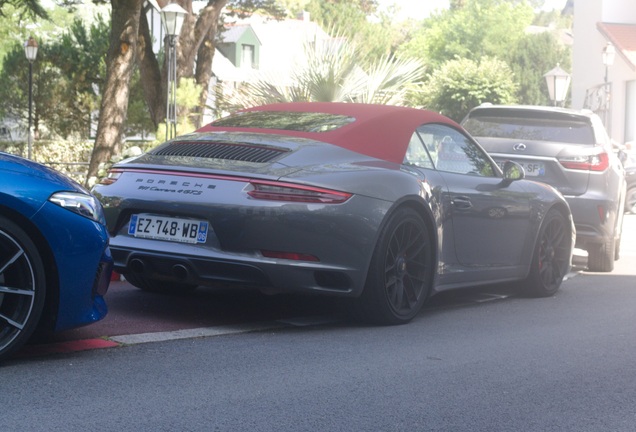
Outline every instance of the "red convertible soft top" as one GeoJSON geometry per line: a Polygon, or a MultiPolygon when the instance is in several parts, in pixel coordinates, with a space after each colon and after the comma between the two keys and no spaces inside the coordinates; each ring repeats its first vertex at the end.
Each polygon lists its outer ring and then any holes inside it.
{"type": "Polygon", "coordinates": [[[348,103],[312,102],[297,102],[272,104],[245,109],[239,112],[261,111],[284,112],[303,112],[332,114],[353,117],[355,121],[333,130],[318,132],[308,132],[295,130],[264,128],[219,126],[213,122],[197,130],[197,132],[207,132],[224,131],[273,133],[311,139],[328,143],[376,158],[401,164],[414,130],[421,125],[429,123],[442,123],[461,130],[458,124],[446,117],[432,111],[403,107],[384,105],[348,103]]]}

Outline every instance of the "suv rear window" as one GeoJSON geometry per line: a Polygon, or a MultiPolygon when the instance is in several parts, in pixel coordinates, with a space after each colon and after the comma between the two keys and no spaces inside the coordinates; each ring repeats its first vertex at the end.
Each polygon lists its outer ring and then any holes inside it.
{"type": "Polygon", "coordinates": [[[595,137],[591,126],[588,122],[571,119],[557,119],[535,118],[508,116],[471,115],[461,124],[473,136],[481,136],[529,140],[548,141],[578,144],[595,144],[595,137]]]}

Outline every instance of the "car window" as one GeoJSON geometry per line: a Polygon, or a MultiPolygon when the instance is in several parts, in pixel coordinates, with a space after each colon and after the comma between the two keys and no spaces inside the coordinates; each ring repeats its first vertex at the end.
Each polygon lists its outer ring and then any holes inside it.
{"type": "Polygon", "coordinates": [[[491,116],[483,114],[476,116],[470,116],[461,125],[472,135],[478,137],[490,137],[559,142],[574,144],[595,144],[596,140],[592,126],[586,121],[569,120],[525,117],[501,116],[491,116]]]}
{"type": "Polygon", "coordinates": [[[355,118],[348,116],[324,113],[302,112],[270,111],[250,111],[248,112],[242,112],[214,121],[211,126],[251,128],[289,130],[304,132],[326,132],[334,130],[347,125],[355,121],[355,118]]]}
{"type": "Polygon", "coordinates": [[[433,169],[434,165],[430,155],[422,140],[417,132],[414,132],[410,140],[404,160],[404,164],[408,165],[412,165],[424,168],[433,169]]]}
{"type": "Polygon", "coordinates": [[[481,148],[466,136],[460,132],[448,126],[437,124],[427,124],[418,128],[417,131],[426,149],[432,160],[433,164],[438,170],[462,174],[478,175],[483,176],[496,176],[495,171],[490,160],[481,148]]]}

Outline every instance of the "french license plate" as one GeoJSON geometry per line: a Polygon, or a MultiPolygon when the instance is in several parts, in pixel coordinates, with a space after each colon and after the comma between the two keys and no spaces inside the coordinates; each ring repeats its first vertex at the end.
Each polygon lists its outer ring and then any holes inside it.
{"type": "Polygon", "coordinates": [[[200,243],[205,243],[208,234],[209,226],[208,222],[204,221],[145,214],[136,214],[131,217],[128,230],[128,234],[139,238],[145,238],[193,244],[200,243]]]}
{"type": "MultiPolygon", "coordinates": [[[[526,177],[539,177],[545,175],[545,167],[544,163],[538,162],[526,162],[514,161],[523,167],[526,177]]],[[[503,169],[504,162],[499,162],[499,166],[503,169]]]]}

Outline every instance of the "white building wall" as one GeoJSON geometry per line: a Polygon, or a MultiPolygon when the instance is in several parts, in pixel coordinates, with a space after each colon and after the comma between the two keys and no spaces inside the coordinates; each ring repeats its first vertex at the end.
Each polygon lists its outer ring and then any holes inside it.
{"type": "MultiPolygon", "coordinates": [[[[636,23],[636,0],[576,0],[574,11],[573,36],[574,36],[573,55],[572,88],[571,92],[573,108],[579,109],[584,107],[586,92],[590,89],[603,84],[605,80],[606,68],[602,61],[602,52],[608,41],[597,27],[598,22],[632,24],[636,23]]],[[[627,94],[628,83],[636,79],[636,71],[629,61],[617,51],[614,64],[607,69],[608,81],[611,85],[610,110],[607,128],[610,135],[616,142],[623,143],[634,138],[631,134],[631,128],[626,128],[627,122],[636,122],[636,118],[626,118],[627,94]]]]}
{"type": "MultiPolygon", "coordinates": [[[[602,3],[602,21],[609,23],[625,23],[630,24],[636,22],[636,1],[632,0],[596,0],[597,2],[602,3]]],[[[577,5],[576,8],[581,0],[576,0],[577,5]]]]}
{"type": "Polygon", "coordinates": [[[571,85],[572,107],[576,109],[583,108],[585,100],[586,90],[603,82],[604,70],[601,54],[605,44],[604,39],[596,28],[596,24],[601,18],[603,0],[577,0],[574,10],[573,33],[574,42],[573,47],[572,78],[571,85]]]}

